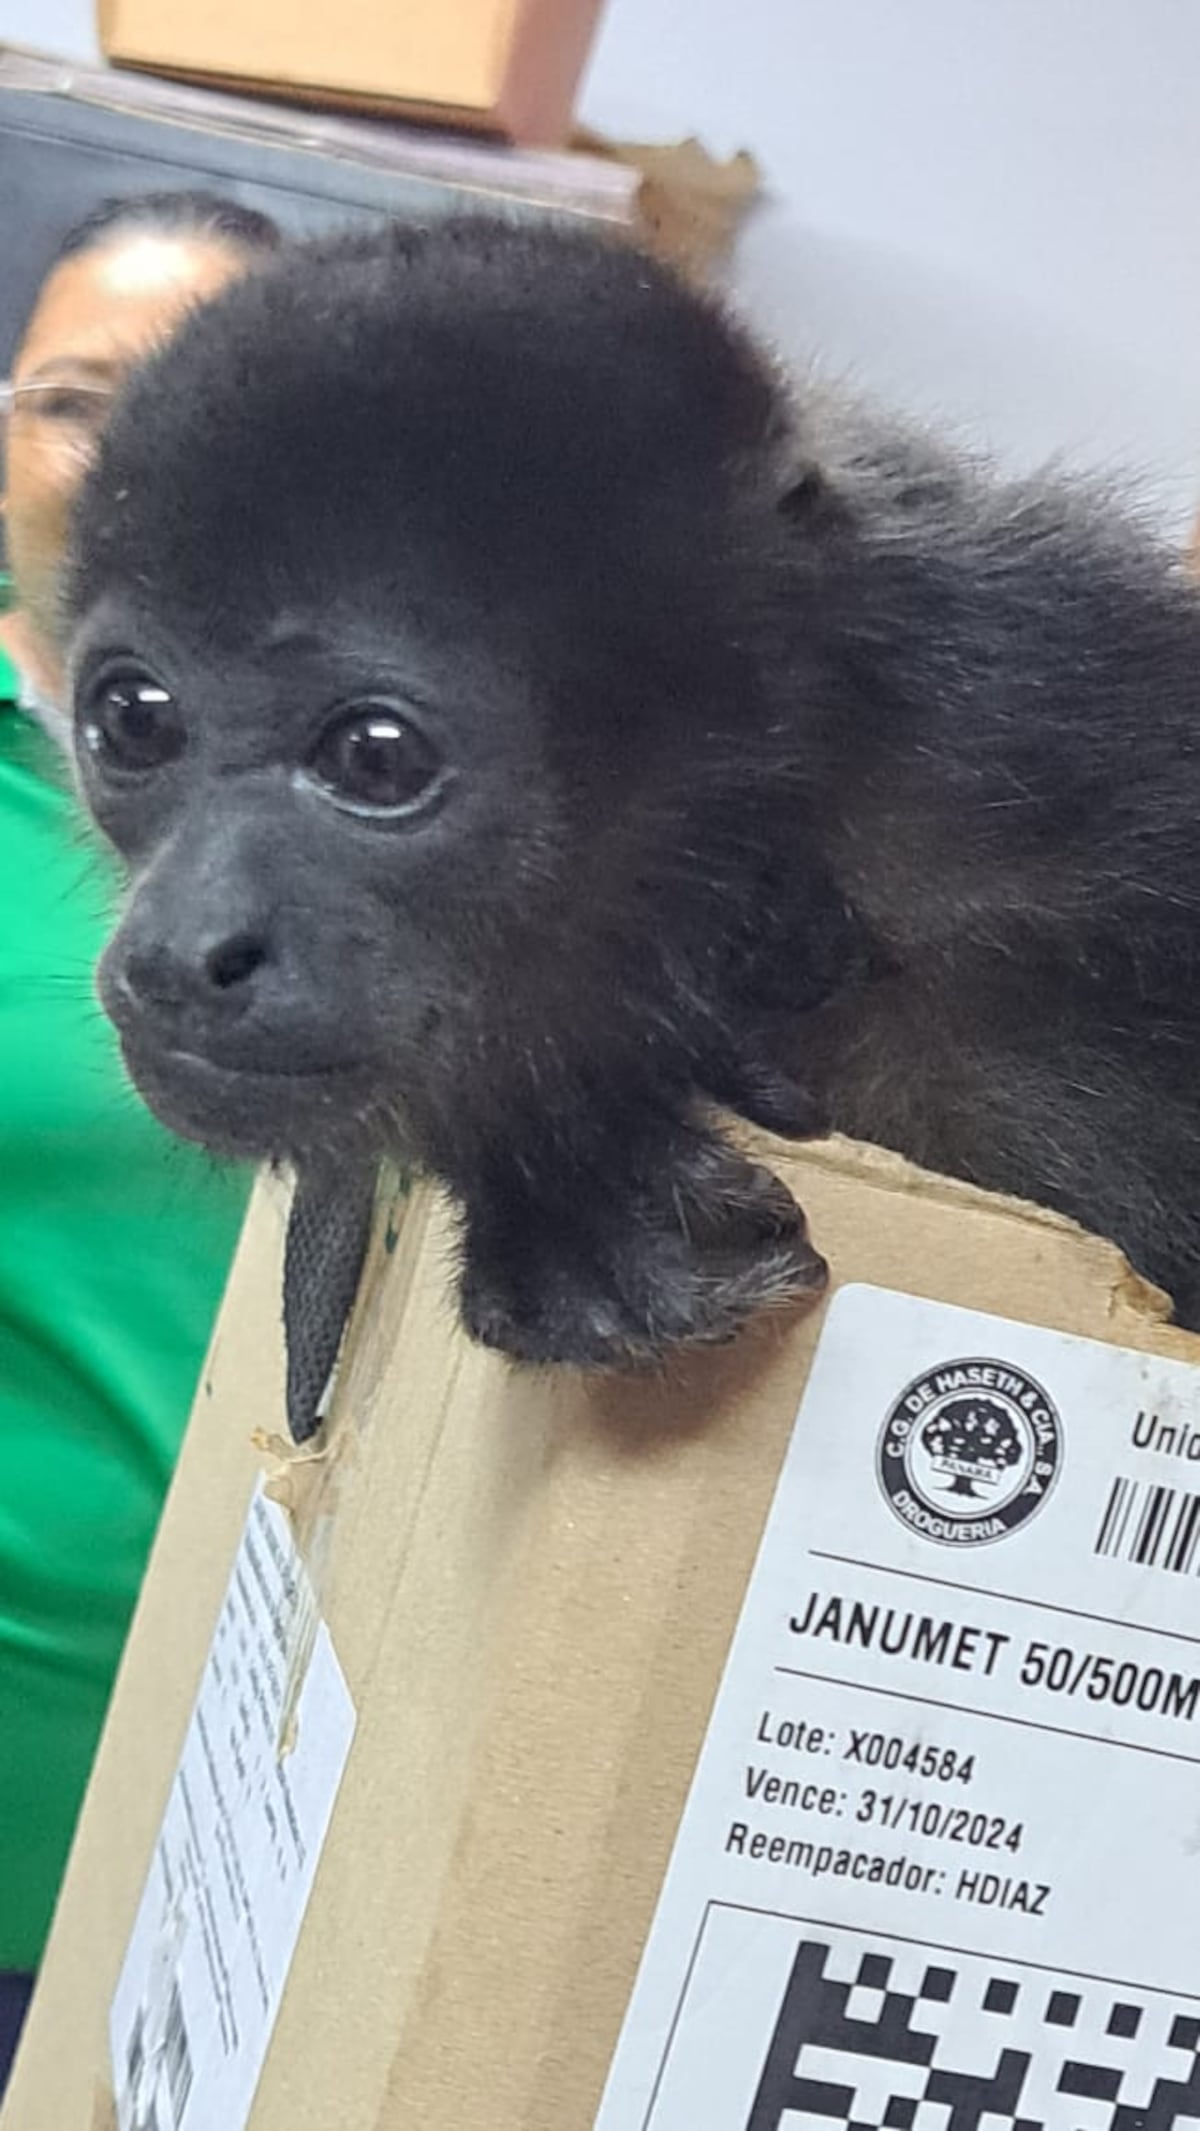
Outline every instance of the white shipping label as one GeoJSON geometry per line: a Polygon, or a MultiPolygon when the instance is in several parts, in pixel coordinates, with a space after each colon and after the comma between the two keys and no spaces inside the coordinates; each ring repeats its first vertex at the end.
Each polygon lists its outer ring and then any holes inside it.
{"type": "Polygon", "coordinates": [[[857,1286],[835,1298],[805,1393],[596,2124],[596,2131],[1166,2131],[1200,2122],[1200,1369],[904,1296],[857,1286]]]}
{"type": "Polygon", "coordinates": [[[259,1491],[252,1500],[110,2015],[112,2063],[120,2131],[244,2131],[355,1728],[354,1707],[284,1514],[259,1491]]]}

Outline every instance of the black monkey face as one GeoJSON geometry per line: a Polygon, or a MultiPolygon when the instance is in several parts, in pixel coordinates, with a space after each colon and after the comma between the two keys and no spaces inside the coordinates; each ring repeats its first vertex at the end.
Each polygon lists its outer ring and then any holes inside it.
{"type": "MultiPolygon", "coordinates": [[[[64,605],[81,777],[89,807],[129,866],[129,901],[99,975],[134,1080],[164,1123],[219,1151],[292,1159],[310,1220],[351,1188],[330,1229],[361,1251],[364,1173],[388,1150],[440,1178],[461,1214],[463,1320],[478,1337],[523,1359],[591,1364],[656,1356],[677,1340],[723,1338],[756,1306],[813,1291],[823,1275],[787,1191],[722,1141],[710,1105],[731,1100],[772,1121],[813,1108],[764,1050],[773,1003],[755,972],[780,962],[772,824],[796,777],[798,752],[778,710],[773,629],[763,647],[763,596],[792,547],[775,502],[794,454],[770,370],[717,311],[629,249],[560,231],[486,223],[378,231],[295,247],[198,310],[120,395],[80,500],[64,605]]],[[[803,836],[789,807],[787,850],[803,836]]]]}
{"type": "Polygon", "coordinates": [[[497,978],[494,932],[501,926],[510,958],[539,901],[537,873],[550,874],[562,833],[517,675],[458,642],[452,655],[392,627],[383,635],[332,597],[318,617],[265,619],[250,647],[207,650],[109,599],[81,630],[74,658],[77,754],[88,804],[130,867],[129,902],[100,967],[100,998],[119,1032],[130,1073],[151,1106],[170,1127],[230,1154],[288,1155],[366,1134],[404,1145],[406,1090],[419,1097],[453,1028],[458,1041],[497,978]]]}
{"type": "Polygon", "coordinates": [[[425,235],[400,231],[298,249],[197,312],[121,396],[81,500],[67,602],[79,761],[87,804],[130,867],[131,897],[99,977],[134,1079],[164,1122],[217,1148],[295,1157],[355,1137],[406,1145],[446,1174],[464,1164],[444,1154],[470,1108],[576,1118],[581,1082],[645,1089],[669,1111],[683,1103],[712,986],[751,922],[759,850],[753,805],[729,800],[730,765],[768,763],[770,722],[742,609],[743,510],[756,509],[779,412],[757,360],[719,318],[624,248],[483,227],[425,235]]]}

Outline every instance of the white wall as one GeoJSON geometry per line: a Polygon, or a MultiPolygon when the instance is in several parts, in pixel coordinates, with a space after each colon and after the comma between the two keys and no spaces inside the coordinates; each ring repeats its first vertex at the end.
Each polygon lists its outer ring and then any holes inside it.
{"type": "Polygon", "coordinates": [[[94,26],[95,10],[90,0],[0,0],[0,40],[67,57],[92,61],[97,58],[99,49],[94,26]]]}
{"type": "Polygon", "coordinates": [[[584,116],[597,127],[655,137],[697,128],[721,151],[748,144],[760,155],[776,198],[744,241],[738,279],[747,298],[791,350],[820,355],[889,398],[964,426],[1019,462],[1058,453],[1147,472],[1164,507],[1186,516],[1200,493],[1200,10],[1192,0],[686,0],[613,0],[585,89],[584,116]]]}
{"type": "MultiPolygon", "coordinates": [[[[583,117],[604,130],[656,139],[696,130],[719,151],[748,144],[762,160],[775,198],[744,238],[737,278],[748,303],[792,352],[820,357],[888,398],[952,422],[1021,463],[1055,452],[1146,473],[1163,508],[1183,523],[1200,493],[1200,9],[1193,0],[611,0],[584,92],[583,117]]],[[[90,0],[0,0],[0,35],[83,58],[95,53],[90,0]]]]}

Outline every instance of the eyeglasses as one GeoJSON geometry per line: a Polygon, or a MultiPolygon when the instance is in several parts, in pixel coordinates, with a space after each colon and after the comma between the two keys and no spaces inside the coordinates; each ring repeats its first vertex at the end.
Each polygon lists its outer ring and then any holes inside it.
{"type": "Polygon", "coordinates": [[[96,424],[104,418],[113,399],[115,389],[111,384],[79,383],[65,380],[41,379],[19,383],[0,379],[0,420],[18,411],[31,413],[41,418],[66,423],[96,424]]]}

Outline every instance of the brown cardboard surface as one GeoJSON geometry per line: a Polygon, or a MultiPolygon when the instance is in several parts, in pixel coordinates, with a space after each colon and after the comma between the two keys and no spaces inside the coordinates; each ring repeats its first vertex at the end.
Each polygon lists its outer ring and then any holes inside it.
{"type": "MultiPolygon", "coordinates": [[[[257,2131],[589,2131],[823,1314],[761,1323],[731,1348],[685,1359],[663,1378],[610,1381],[516,1374],[467,1344],[450,1320],[442,1212],[422,1193],[380,1225],[348,1349],[328,1447],[313,1457],[255,1448],[281,1432],[281,1370],[275,1326],[282,1209],[279,1187],[265,1182],[256,1200],[133,1630],[7,2107],[2,2131],[90,2131],[108,2081],[106,2016],[255,1473],[266,1467],[314,1568],[331,1634],[358,1710],[358,1728],[250,2124],[257,2131]]],[[[1114,1249],[1051,1216],[920,1174],[895,1158],[832,1141],[780,1159],[838,1282],[867,1281],[1200,1362],[1200,1343],[1162,1323],[1164,1300],[1131,1274],[1114,1249]]]]}
{"type": "Polygon", "coordinates": [[[203,6],[180,7],[169,0],[99,0],[98,15],[103,52],[114,62],[187,78],[210,77],[245,88],[348,102],[444,124],[476,126],[525,143],[561,143],[569,129],[573,96],[593,35],[602,0],[453,0],[408,0],[404,7],[385,8],[355,0],[333,9],[314,0],[206,0],[203,6]]]}

